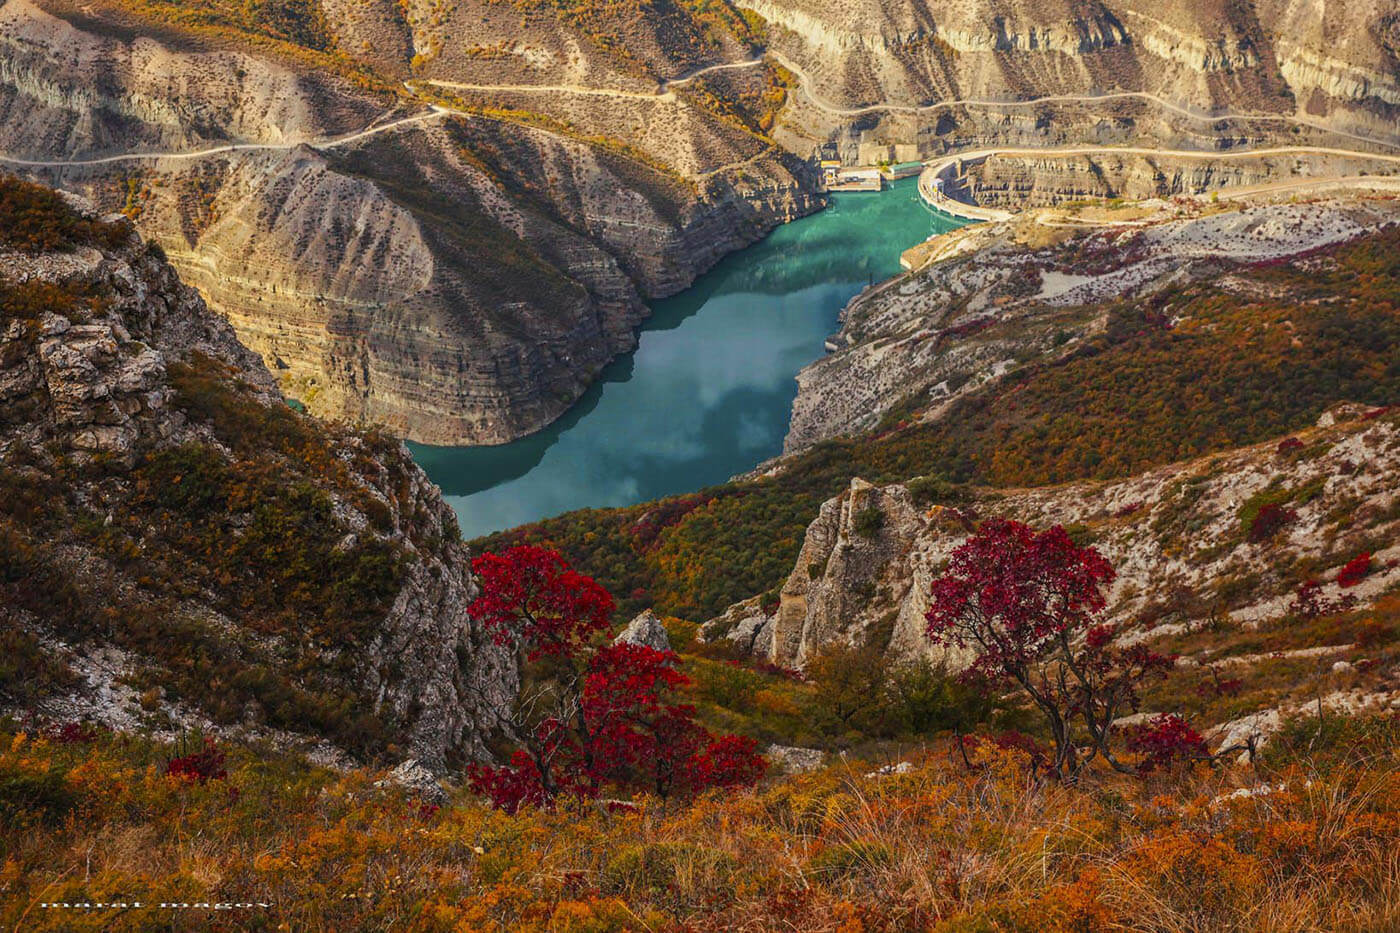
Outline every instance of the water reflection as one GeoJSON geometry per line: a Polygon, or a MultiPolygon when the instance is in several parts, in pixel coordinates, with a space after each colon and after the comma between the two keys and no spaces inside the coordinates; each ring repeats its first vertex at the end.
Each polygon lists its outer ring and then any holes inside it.
{"type": "Polygon", "coordinates": [[[897,273],[899,252],[938,229],[950,229],[959,222],[930,212],[919,202],[912,179],[883,194],[838,194],[829,210],[781,227],[763,242],[726,258],[685,293],[656,303],[636,352],[614,363],[564,417],[536,435],[499,447],[443,448],[413,445],[413,455],[449,498],[468,538],[577,508],[622,505],[718,483],[779,452],[796,389],[795,373],[819,355],[843,305],[867,283],[897,273]]]}

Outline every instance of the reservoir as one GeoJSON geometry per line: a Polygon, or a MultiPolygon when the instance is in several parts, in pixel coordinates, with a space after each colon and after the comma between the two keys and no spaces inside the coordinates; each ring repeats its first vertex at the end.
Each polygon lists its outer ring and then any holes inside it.
{"type": "Polygon", "coordinates": [[[466,539],[580,508],[621,506],[718,484],[781,452],[800,369],[822,355],[824,340],[836,330],[839,310],[864,287],[898,274],[900,252],[935,233],[953,229],[965,222],[930,210],[919,198],[914,177],[876,193],[834,193],[826,210],[779,227],[764,240],[726,257],[684,292],[653,304],[653,315],[641,327],[638,349],[610,364],[570,411],[541,432],[505,445],[490,447],[438,447],[410,444],[413,455],[456,512],[466,539]]]}

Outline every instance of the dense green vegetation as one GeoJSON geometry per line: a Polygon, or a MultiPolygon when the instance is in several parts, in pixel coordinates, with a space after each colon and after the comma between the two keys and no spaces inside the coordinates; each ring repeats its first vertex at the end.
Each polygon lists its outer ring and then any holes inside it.
{"type": "Polygon", "coordinates": [[[1392,227],[1307,260],[1307,266],[1269,265],[1247,269],[1260,297],[1245,298],[1208,282],[1109,307],[1108,329],[1062,360],[1029,363],[989,389],[965,399],[941,419],[863,438],[830,441],[790,460],[778,476],[725,486],[684,497],[622,509],[579,511],[499,534],[476,544],[491,548],[518,541],[551,544],[618,594],[626,612],[649,604],[666,613],[701,620],[732,602],[776,588],[791,570],[806,526],[822,501],[837,494],[855,475],[876,483],[935,476],[920,489],[937,490],[944,481],[1013,487],[1130,475],[1152,466],[1265,440],[1311,424],[1328,405],[1344,400],[1384,406],[1400,399],[1400,289],[1400,232],[1392,227]]]}

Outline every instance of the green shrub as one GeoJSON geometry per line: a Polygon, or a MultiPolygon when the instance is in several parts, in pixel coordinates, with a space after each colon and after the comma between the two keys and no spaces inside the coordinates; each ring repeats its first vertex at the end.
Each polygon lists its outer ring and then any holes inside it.
{"type": "Polygon", "coordinates": [[[867,539],[876,537],[885,523],[885,515],[878,507],[870,506],[857,513],[853,520],[853,529],[859,535],[867,539]]]}

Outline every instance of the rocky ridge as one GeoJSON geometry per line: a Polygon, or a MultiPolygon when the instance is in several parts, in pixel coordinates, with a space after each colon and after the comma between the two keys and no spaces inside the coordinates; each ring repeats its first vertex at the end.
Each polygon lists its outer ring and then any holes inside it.
{"type": "Polygon", "coordinates": [[[843,348],[802,369],[785,448],[789,455],[831,438],[870,431],[914,404],[923,420],[937,419],[959,398],[983,389],[1028,360],[1072,352],[1084,338],[1104,328],[1103,307],[1116,298],[1148,296],[1237,271],[1251,263],[1274,261],[1347,240],[1400,220],[1394,200],[1379,197],[1349,196],[1310,203],[1220,202],[1192,199],[1032,211],[1009,222],[973,225],[939,237],[905,255],[918,269],[860,294],[842,311],[839,338],[843,348]]]}
{"type": "Polygon", "coordinates": [[[515,676],[509,660],[466,616],[475,588],[451,511],[397,442],[321,424],[287,409],[266,369],[122,217],[80,219],[75,210],[8,179],[6,194],[34,198],[54,224],[87,223],[99,233],[45,249],[8,248],[0,256],[0,475],[8,492],[0,517],[7,573],[0,622],[18,668],[0,686],[6,706],[60,719],[90,718],[123,728],[140,722],[159,731],[207,728],[321,746],[324,754],[410,755],[435,770],[484,753],[478,733],[510,699],[515,676]]]}
{"type": "Polygon", "coordinates": [[[1326,413],[1315,428],[1256,446],[1164,467],[1125,480],[1012,490],[978,490],[930,506],[918,482],[878,487],[857,479],[843,495],[825,503],[810,526],[774,612],[743,603],[701,628],[705,640],[728,638],[775,663],[799,667],[824,645],[836,640],[883,645],[888,663],[938,655],[923,635],[930,581],[979,519],[1000,515],[1041,528],[1060,523],[1101,551],[1117,569],[1106,617],[1132,639],[1157,639],[1212,626],[1258,628],[1288,616],[1302,580],[1322,580],[1317,597],[1325,602],[1346,597],[1363,605],[1389,592],[1400,579],[1400,483],[1400,414],[1343,405],[1326,413]],[[1252,517],[1267,503],[1279,503],[1289,516],[1277,533],[1263,539],[1251,532],[1252,517]],[[1360,583],[1344,589],[1335,581],[1340,567],[1362,553],[1370,553],[1372,570],[1360,583]],[[860,519],[873,509],[880,520],[860,519]]]}

